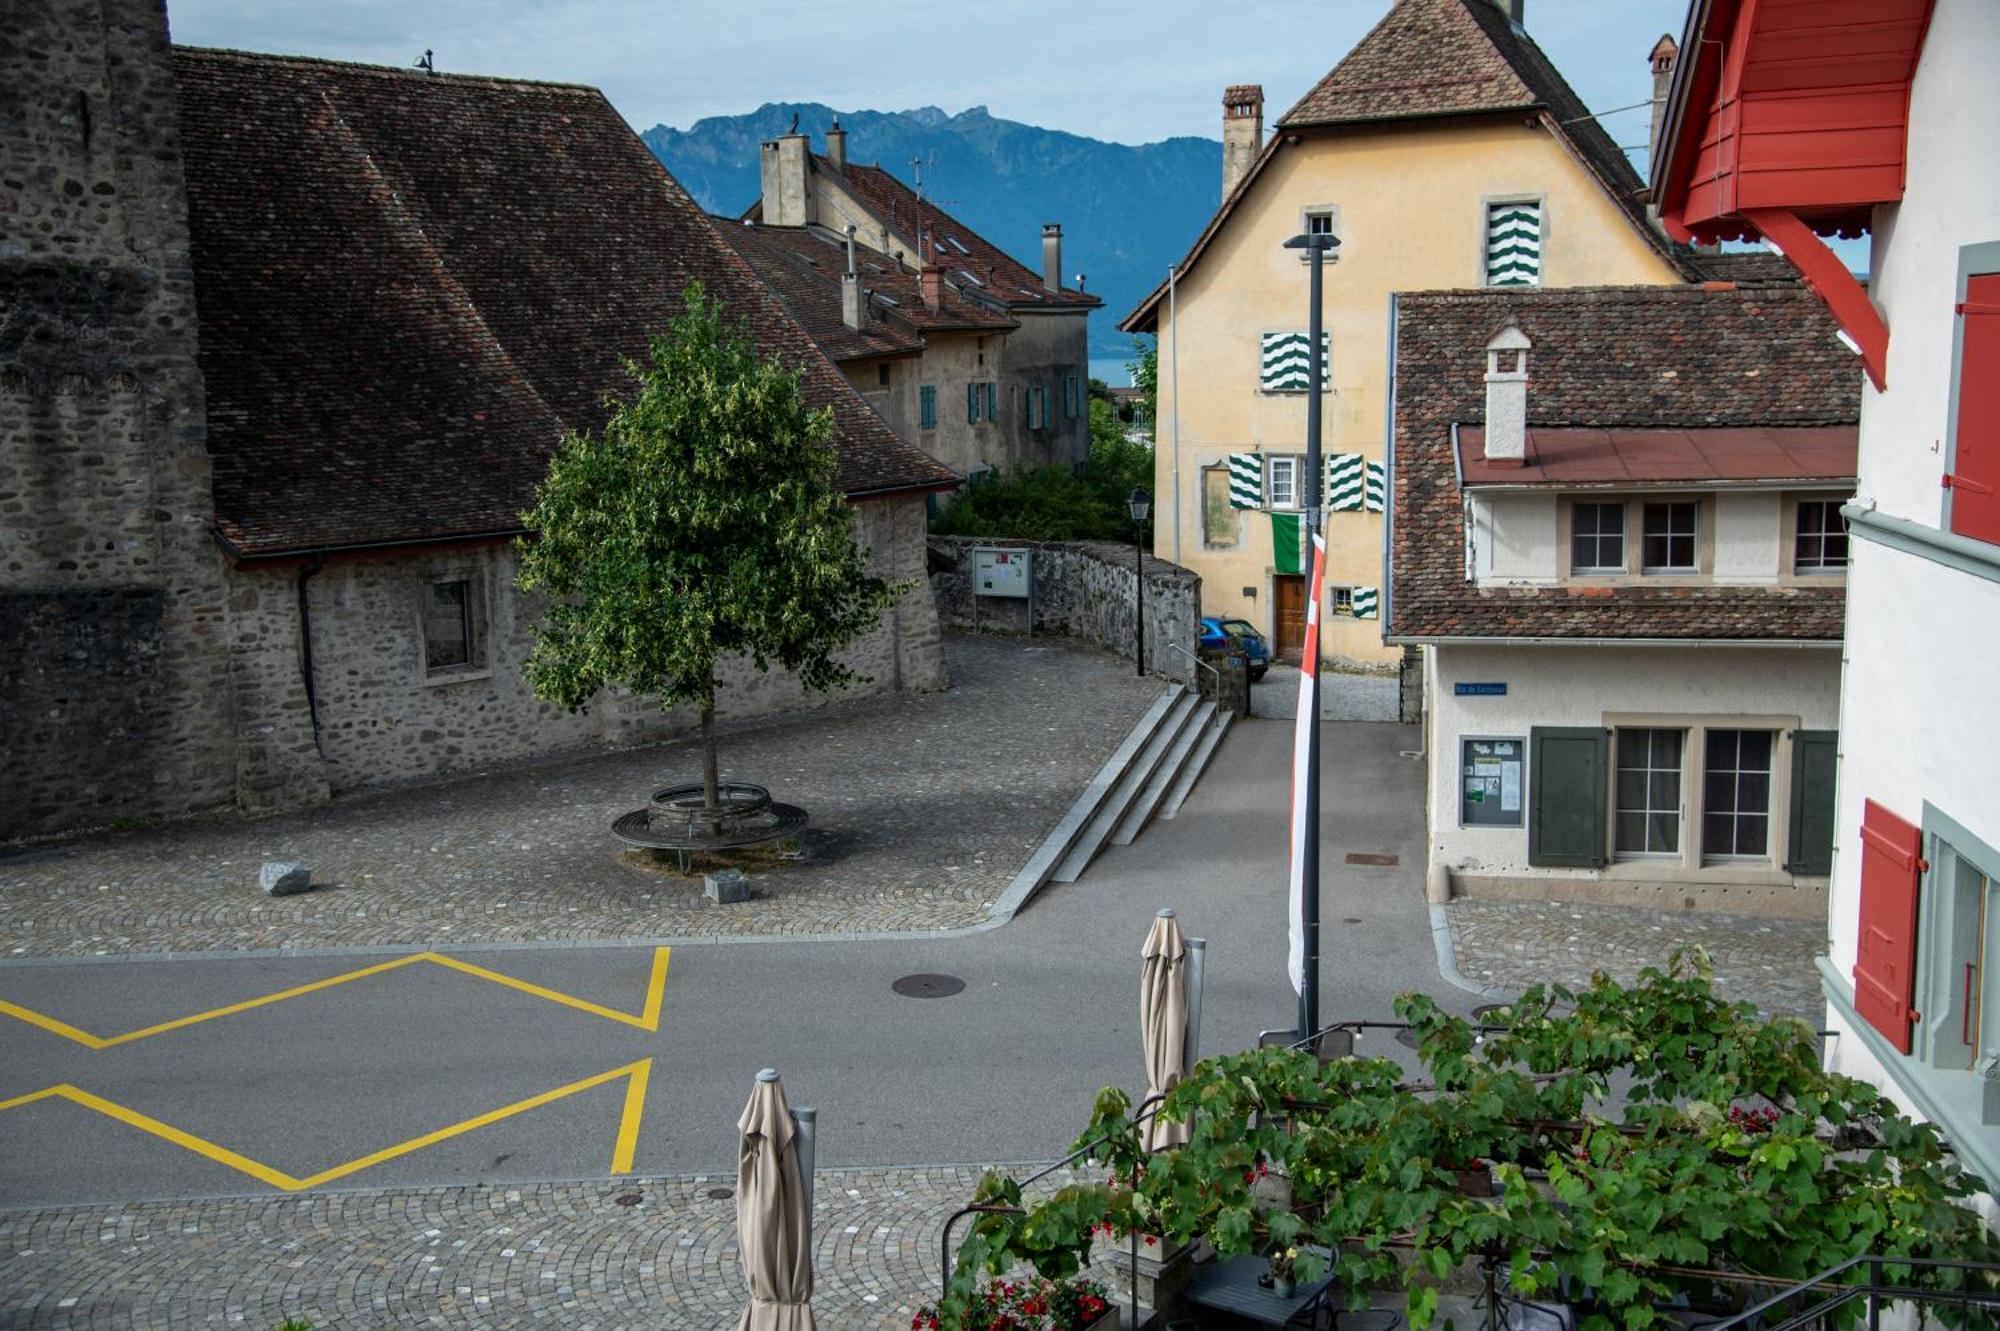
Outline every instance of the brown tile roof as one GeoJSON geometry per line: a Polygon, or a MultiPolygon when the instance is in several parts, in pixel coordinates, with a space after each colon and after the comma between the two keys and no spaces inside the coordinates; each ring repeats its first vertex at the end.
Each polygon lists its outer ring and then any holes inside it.
{"type": "Polygon", "coordinates": [[[864,291],[871,293],[870,314],[862,329],[851,329],[844,321],[841,289],[846,247],[817,229],[766,226],[723,217],[710,217],[717,231],[767,284],[830,357],[837,361],[889,355],[912,355],[922,352],[925,332],[967,331],[1000,333],[1019,327],[1019,322],[997,310],[966,300],[946,283],[937,312],[923,302],[917,273],[865,247],[857,247],[857,265],[864,291]]]}
{"type": "Polygon", "coordinates": [[[1466,426],[1457,431],[1459,473],[1463,486],[1707,484],[1762,481],[1855,480],[1859,425],[1793,427],[1647,428],[1529,428],[1523,461],[1496,463],[1485,459],[1483,428],[1466,426]]]}
{"type": "Polygon", "coordinates": [[[1836,340],[1836,325],[1809,291],[1797,287],[1712,291],[1690,286],[1410,293],[1396,297],[1392,566],[1388,635],[1393,639],[1532,636],[1536,637],[1836,640],[1841,634],[1843,593],[1837,589],[1732,586],[1474,587],[1464,577],[1463,503],[1452,451],[1452,427],[1484,420],[1484,345],[1511,316],[1530,339],[1528,416],[1533,427],[1693,429],[1851,426],[1858,418],[1860,374],[1857,359],[1836,340]]]}
{"type": "Polygon", "coordinates": [[[601,425],[604,394],[630,388],[621,366],[679,311],[686,284],[700,279],[761,343],[803,365],[810,399],[836,411],[841,485],[850,494],[949,484],[950,473],[894,435],[738,258],[597,90],[575,86],[450,76],[320,61],[176,47],[174,55],[183,131],[218,530],[245,555],[446,539],[514,530],[562,433],[601,425]]]}
{"type": "Polygon", "coordinates": [[[883,221],[906,234],[916,233],[918,216],[924,218],[922,229],[934,239],[935,261],[947,269],[947,280],[973,299],[990,299],[1012,307],[1068,306],[1085,309],[1101,307],[1100,297],[1067,288],[1053,292],[1044,287],[1040,272],[1021,263],[930,202],[919,198],[914,190],[878,166],[849,163],[844,173],[823,155],[813,155],[816,169],[841,178],[883,221]],[[946,238],[957,240],[964,248],[963,254],[946,238]],[[966,271],[974,280],[969,282],[954,269],[966,271]]]}
{"type": "MultiPolygon", "coordinates": [[[[1687,247],[1671,244],[1652,224],[1646,213],[1645,185],[1625,155],[1530,36],[1512,24],[1490,0],[1400,0],[1331,71],[1276,122],[1280,130],[1324,130],[1505,113],[1536,116],[1547,130],[1566,143],[1632,224],[1685,279],[1700,280],[1705,276],[1687,247]]],[[[1274,136],[1178,265],[1183,279],[1285,140],[1283,133],[1274,136]]],[[[1118,325],[1125,331],[1142,332],[1157,328],[1156,309],[1166,290],[1162,283],[1118,325]]]]}

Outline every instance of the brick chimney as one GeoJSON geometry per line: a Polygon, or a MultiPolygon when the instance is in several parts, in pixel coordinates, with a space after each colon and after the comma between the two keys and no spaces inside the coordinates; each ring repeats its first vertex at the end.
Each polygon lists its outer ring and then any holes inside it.
{"type": "Polygon", "coordinates": [[[1487,344],[1486,405],[1484,428],[1484,457],[1489,464],[1520,467],[1525,464],[1526,408],[1528,381],[1528,353],[1531,343],[1512,318],[1487,344]]]}
{"type": "Polygon", "coordinates": [[[847,133],[836,119],[826,133],[826,155],[835,167],[844,173],[847,165],[847,133]]]}
{"type": "Polygon", "coordinates": [[[1223,138],[1222,197],[1226,199],[1254,164],[1263,146],[1263,90],[1261,85],[1230,85],[1223,94],[1223,138]]]}
{"type": "Polygon", "coordinates": [[[845,227],[845,268],[842,279],[842,312],[844,324],[850,328],[860,330],[863,324],[865,307],[865,297],[861,289],[856,260],[855,238],[856,228],[851,224],[845,227]]]}
{"type": "Polygon", "coordinates": [[[1662,124],[1679,50],[1678,44],[1670,34],[1662,34],[1649,54],[1652,77],[1652,103],[1649,141],[1648,170],[1658,159],[1662,124]]]}
{"type": "Polygon", "coordinates": [[[804,227],[810,220],[809,182],[808,178],[809,142],[807,136],[793,131],[761,145],[760,160],[761,192],[761,219],[765,225],[804,227]]]}
{"type": "Polygon", "coordinates": [[[932,263],[924,263],[919,270],[919,288],[926,306],[933,312],[937,312],[941,306],[944,270],[942,266],[932,263]]]}
{"type": "Polygon", "coordinates": [[[1061,240],[1062,234],[1061,225],[1054,223],[1044,223],[1042,230],[1043,281],[1046,288],[1051,291],[1062,290],[1061,240]]]}

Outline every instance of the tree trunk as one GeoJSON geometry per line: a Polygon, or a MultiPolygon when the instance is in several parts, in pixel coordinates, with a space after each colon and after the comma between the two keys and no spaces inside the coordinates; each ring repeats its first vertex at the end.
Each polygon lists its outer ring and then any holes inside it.
{"type": "Polygon", "coordinates": [[[711,671],[708,692],[701,705],[700,715],[703,757],[704,804],[702,821],[711,832],[721,824],[721,809],[719,793],[719,766],[714,730],[713,675],[711,671]]]}

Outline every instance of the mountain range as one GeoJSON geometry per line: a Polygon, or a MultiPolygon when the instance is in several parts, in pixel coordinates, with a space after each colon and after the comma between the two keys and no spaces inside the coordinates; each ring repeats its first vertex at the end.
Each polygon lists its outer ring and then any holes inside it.
{"type": "Polygon", "coordinates": [[[759,144],[785,132],[794,118],[822,152],[825,130],[837,119],[848,132],[849,160],[882,166],[990,241],[1039,272],[1041,227],[1046,221],[1063,224],[1065,284],[1085,273],[1086,289],[1104,298],[1105,306],[1090,317],[1092,358],[1117,358],[1132,355],[1133,341],[1115,325],[1160,281],[1210,217],[1218,203],[1221,156],[1220,141],[1185,136],[1137,146],[1107,142],[994,117],[981,105],[953,115],[932,106],[902,111],[838,111],[817,103],[768,103],[747,114],[704,118],[685,131],[661,125],[641,133],[645,142],[704,209],[722,215],[738,215],[759,197],[759,144]]]}

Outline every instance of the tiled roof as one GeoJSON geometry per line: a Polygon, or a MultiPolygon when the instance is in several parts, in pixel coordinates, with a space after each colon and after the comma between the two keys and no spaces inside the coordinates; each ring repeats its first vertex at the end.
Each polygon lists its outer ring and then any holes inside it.
{"type": "Polygon", "coordinates": [[[836,411],[840,484],[850,494],[950,484],[951,473],[897,438],[739,259],[598,92],[578,86],[448,76],[312,60],[175,48],[218,529],[245,555],[444,539],[517,530],[552,450],[566,431],[601,426],[605,394],[630,390],[622,366],[679,312],[687,284],[701,281],[761,344],[803,366],[810,400],[836,411]]]}
{"type": "Polygon", "coordinates": [[[1460,475],[1465,486],[1582,485],[1646,486],[1774,481],[1853,480],[1857,475],[1858,425],[1793,427],[1614,428],[1530,428],[1525,435],[1525,459],[1496,463],[1484,457],[1484,428],[1465,426],[1457,432],[1460,475]]]}
{"type": "Polygon", "coordinates": [[[1022,264],[878,166],[849,163],[844,172],[825,156],[814,154],[815,169],[840,177],[887,225],[908,235],[919,231],[918,216],[923,218],[922,231],[934,238],[935,261],[947,269],[947,280],[975,299],[986,298],[1012,307],[1063,306],[1094,309],[1102,305],[1100,297],[1068,288],[1052,292],[1044,286],[1040,272],[1022,264]],[[971,274],[973,283],[951,271],[960,268],[971,274]]]}
{"type": "MultiPolygon", "coordinates": [[[[1700,280],[1706,276],[1688,247],[1671,244],[1652,224],[1646,213],[1645,185],[1625,155],[1530,36],[1510,22],[1491,0],[1400,0],[1329,73],[1276,122],[1279,130],[1321,130],[1511,112],[1538,117],[1545,128],[1565,142],[1636,229],[1685,279],[1700,280]]],[[[1183,279],[1286,139],[1283,133],[1274,136],[1178,265],[1183,279]]],[[[1125,331],[1148,332],[1157,326],[1156,307],[1166,291],[1162,283],[1119,324],[1125,331]]]]}
{"type": "Polygon", "coordinates": [[[1388,635],[1394,639],[1531,636],[1656,639],[1836,640],[1841,634],[1843,594],[1839,589],[1728,586],[1474,587],[1464,577],[1463,503],[1452,454],[1452,426],[1483,421],[1485,344],[1511,316],[1530,339],[1528,417],[1532,427],[1707,429],[1852,425],[1858,418],[1860,368],[1820,303],[1803,287],[1714,291],[1689,286],[1410,293],[1396,297],[1392,576],[1388,635]]]}
{"type": "Polygon", "coordinates": [[[917,273],[866,247],[857,247],[857,266],[863,290],[871,294],[869,316],[860,330],[850,328],[843,320],[842,278],[845,268],[845,246],[813,228],[775,227],[717,216],[710,218],[717,231],[782,300],[797,320],[835,361],[890,355],[912,355],[924,349],[923,332],[942,331],[1004,332],[1019,327],[1018,322],[1000,311],[965,300],[946,283],[936,312],[924,303],[917,273]]]}

